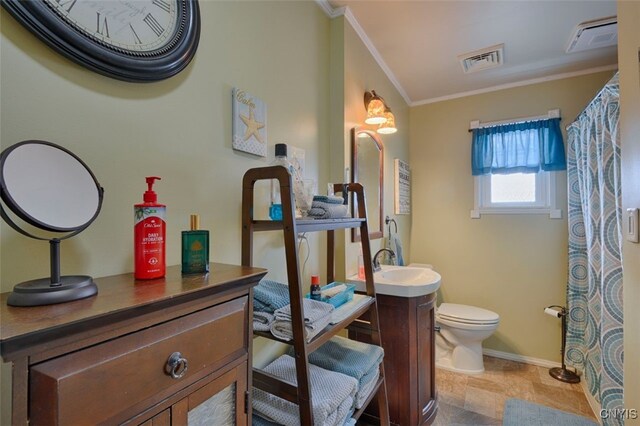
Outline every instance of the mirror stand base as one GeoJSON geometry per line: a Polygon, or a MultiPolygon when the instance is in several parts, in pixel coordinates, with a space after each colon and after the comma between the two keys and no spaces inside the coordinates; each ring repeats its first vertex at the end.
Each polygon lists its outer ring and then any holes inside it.
{"type": "Polygon", "coordinates": [[[7,300],[7,304],[11,306],[37,306],[61,303],[86,298],[97,294],[98,289],[91,276],[75,275],[70,276],[62,276],[59,283],[52,284],[50,278],[45,278],[27,281],[21,283],[16,285],[7,300]]]}

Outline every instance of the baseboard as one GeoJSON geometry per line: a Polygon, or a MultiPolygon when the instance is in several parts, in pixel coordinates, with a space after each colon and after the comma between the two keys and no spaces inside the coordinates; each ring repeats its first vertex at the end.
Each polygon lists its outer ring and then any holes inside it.
{"type": "Polygon", "coordinates": [[[537,358],[525,356],[517,354],[489,349],[483,348],[483,354],[485,355],[503,359],[520,362],[535,365],[549,368],[556,367],[561,367],[560,363],[544,359],[537,358]]]}

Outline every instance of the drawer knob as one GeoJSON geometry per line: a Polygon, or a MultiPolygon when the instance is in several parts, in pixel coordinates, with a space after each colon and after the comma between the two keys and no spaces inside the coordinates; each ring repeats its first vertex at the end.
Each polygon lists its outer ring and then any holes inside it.
{"type": "Polygon", "coordinates": [[[166,367],[166,371],[171,377],[175,379],[179,379],[183,377],[186,373],[188,368],[188,362],[186,358],[184,358],[180,352],[175,352],[170,355],[167,361],[166,367]]]}

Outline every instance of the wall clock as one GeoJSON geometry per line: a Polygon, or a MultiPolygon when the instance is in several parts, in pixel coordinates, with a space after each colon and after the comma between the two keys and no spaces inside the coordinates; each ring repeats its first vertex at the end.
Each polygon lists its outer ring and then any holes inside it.
{"type": "Polygon", "coordinates": [[[2,5],[22,24],[52,48],[74,61],[94,71],[110,77],[133,82],[150,82],[169,78],[184,69],[192,59],[198,46],[200,30],[200,18],[197,0],[2,0],[2,5]]]}

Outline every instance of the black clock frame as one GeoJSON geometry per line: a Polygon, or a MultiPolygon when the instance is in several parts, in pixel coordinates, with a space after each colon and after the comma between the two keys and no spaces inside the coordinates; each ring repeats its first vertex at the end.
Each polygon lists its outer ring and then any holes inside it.
{"type": "Polygon", "coordinates": [[[200,14],[197,0],[178,0],[178,22],[171,41],[158,50],[147,52],[133,52],[108,45],[74,27],[42,0],[1,0],[2,6],[19,22],[52,48],[73,61],[105,76],[131,82],[152,82],[162,80],[173,76],[181,71],[188,65],[195,54],[198,45],[200,33],[200,14]]]}

